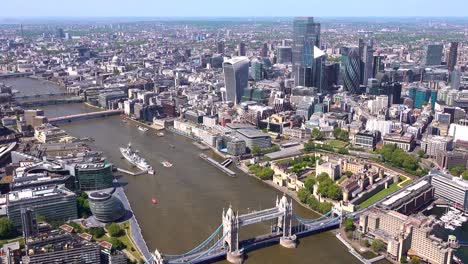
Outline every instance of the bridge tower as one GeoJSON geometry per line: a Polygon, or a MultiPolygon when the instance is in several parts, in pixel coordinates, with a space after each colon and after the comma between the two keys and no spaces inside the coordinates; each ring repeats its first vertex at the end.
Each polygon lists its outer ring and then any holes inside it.
{"type": "Polygon", "coordinates": [[[296,241],[296,236],[292,234],[292,220],[293,216],[292,205],[292,201],[288,201],[285,194],[281,199],[276,201],[276,207],[284,214],[278,217],[277,229],[277,233],[282,232],[282,236],[280,239],[280,245],[287,248],[295,248],[297,244],[296,241]]]}
{"type": "Polygon", "coordinates": [[[225,236],[224,241],[224,245],[227,249],[227,259],[230,263],[239,264],[243,263],[243,253],[239,251],[239,243],[238,239],[239,223],[238,214],[234,213],[231,206],[230,206],[226,213],[223,209],[223,236],[225,236]]]}

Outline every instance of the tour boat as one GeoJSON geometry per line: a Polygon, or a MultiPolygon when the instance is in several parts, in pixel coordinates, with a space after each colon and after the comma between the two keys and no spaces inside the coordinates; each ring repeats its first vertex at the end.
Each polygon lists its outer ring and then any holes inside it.
{"type": "Polygon", "coordinates": [[[152,199],[152,203],[155,204],[159,203],[158,202],[158,200],[157,199],[153,197],[152,199]]]}
{"type": "Polygon", "coordinates": [[[163,161],[165,162],[162,162],[162,165],[167,168],[174,166],[173,165],[173,164],[167,161],[163,161]]]}

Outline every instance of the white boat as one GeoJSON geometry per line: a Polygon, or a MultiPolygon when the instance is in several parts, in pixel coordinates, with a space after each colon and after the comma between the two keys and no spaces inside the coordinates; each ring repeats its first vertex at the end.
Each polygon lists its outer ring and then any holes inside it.
{"type": "Polygon", "coordinates": [[[165,162],[162,162],[162,165],[167,168],[174,166],[173,165],[173,164],[167,161],[163,161],[165,162]]]}
{"type": "Polygon", "coordinates": [[[454,227],[450,225],[446,224],[445,227],[446,229],[455,230],[455,227],[454,227]]]}
{"type": "Polygon", "coordinates": [[[164,136],[164,133],[160,132],[159,133],[158,131],[157,136],[162,137],[164,136]]]}
{"type": "Polygon", "coordinates": [[[131,148],[131,144],[129,143],[126,149],[122,147],[121,146],[120,151],[124,158],[128,161],[133,165],[144,171],[146,171],[150,174],[155,174],[155,172],[153,168],[147,163],[145,159],[140,156],[139,156],[138,152],[134,150],[131,148]]]}
{"type": "Polygon", "coordinates": [[[138,126],[138,130],[142,132],[144,132],[148,131],[148,128],[142,127],[143,126],[138,126]]]}

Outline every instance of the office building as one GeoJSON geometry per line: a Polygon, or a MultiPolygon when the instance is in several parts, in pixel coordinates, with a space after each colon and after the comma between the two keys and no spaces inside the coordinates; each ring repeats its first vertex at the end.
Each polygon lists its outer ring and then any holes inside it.
{"type": "Polygon", "coordinates": [[[361,92],[360,90],[361,62],[359,54],[359,48],[351,48],[347,54],[344,66],[343,84],[346,91],[348,91],[352,94],[360,94],[361,92]]]}
{"type": "Polygon", "coordinates": [[[241,41],[238,46],[238,53],[239,51],[238,55],[241,56],[246,56],[246,47],[245,43],[241,41]]]}
{"type": "Polygon", "coordinates": [[[236,156],[242,155],[246,153],[246,143],[244,140],[236,139],[238,138],[233,138],[233,139],[227,142],[227,153],[231,155],[236,156]]]}
{"type": "Polygon", "coordinates": [[[7,208],[7,216],[12,221],[15,226],[19,226],[22,224],[21,217],[21,208],[32,208],[35,210],[36,214],[45,217],[48,221],[61,220],[71,220],[77,218],[77,213],[76,196],[74,193],[62,186],[49,186],[47,187],[40,187],[18,191],[13,191],[7,194],[3,195],[3,200],[7,208]]]}
{"type": "Polygon", "coordinates": [[[79,189],[83,191],[97,190],[109,188],[113,187],[113,181],[114,179],[112,171],[112,165],[108,163],[87,163],[83,164],[77,164],[71,172],[72,175],[76,177],[78,184],[79,189]]]}
{"type": "Polygon", "coordinates": [[[362,132],[358,132],[355,136],[355,143],[354,143],[356,146],[365,148],[369,149],[374,150],[376,145],[377,139],[377,134],[376,132],[366,131],[360,131],[362,132]]]}
{"type": "Polygon", "coordinates": [[[218,41],[216,44],[216,52],[219,54],[224,54],[225,50],[225,46],[224,41],[218,41]]]}
{"type": "Polygon", "coordinates": [[[413,100],[414,104],[414,108],[422,108],[422,106],[428,103],[430,103],[433,110],[435,103],[437,99],[437,90],[430,89],[423,87],[410,87],[408,90],[409,97],[413,100]]]}
{"type": "Polygon", "coordinates": [[[435,189],[434,197],[441,198],[449,202],[453,206],[465,211],[468,211],[468,182],[458,177],[452,177],[452,176],[440,173],[433,173],[430,175],[432,187],[433,185],[435,189]]]}
{"type": "Polygon", "coordinates": [[[432,66],[441,65],[443,52],[443,45],[441,44],[428,44],[425,49],[426,52],[424,60],[424,64],[427,66],[432,66]]]}
{"type": "Polygon", "coordinates": [[[44,117],[44,111],[39,109],[31,109],[27,110],[24,110],[24,120],[26,123],[26,125],[31,125],[29,126],[36,127],[37,125],[41,125],[42,124],[37,124],[36,117],[44,117]]]}
{"type": "Polygon", "coordinates": [[[100,243],[99,241],[100,252],[100,256],[101,264],[127,264],[128,262],[126,257],[121,251],[115,250],[113,248],[112,244],[106,241],[101,241],[100,243]]]}
{"type": "Polygon", "coordinates": [[[236,132],[236,136],[241,140],[245,141],[246,145],[249,149],[251,149],[255,146],[257,146],[261,148],[267,148],[271,147],[271,139],[270,135],[267,134],[255,129],[237,129],[236,132]]]}
{"type": "Polygon", "coordinates": [[[223,68],[225,80],[226,94],[226,100],[233,102],[238,105],[244,92],[248,88],[249,66],[249,59],[246,57],[235,57],[223,63],[223,68]]]}
{"type": "Polygon", "coordinates": [[[417,213],[419,209],[433,200],[434,196],[434,187],[426,180],[422,180],[412,186],[408,188],[404,191],[397,194],[391,196],[384,200],[379,206],[387,210],[393,210],[405,215],[410,215],[414,213],[417,213]]]}
{"type": "Polygon", "coordinates": [[[92,264],[101,263],[100,254],[100,248],[98,244],[91,241],[92,235],[84,233],[80,234],[74,234],[72,226],[66,225],[61,225],[60,230],[56,230],[46,233],[42,233],[34,237],[29,238],[25,240],[26,254],[22,259],[22,263],[27,264],[46,264],[69,263],[92,264]]]}
{"type": "Polygon", "coordinates": [[[261,61],[257,60],[253,60],[251,63],[251,75],[253,79],[253,80],[258,81],[262,80],[264,75],[263,72],[263,65],[261,61]]]}
{"type": "Polygon", "coordinates": [[[121,201],[115,196],[111,193],[103,192],[94,192],[88,195],[90,208],[93,215],[98,221],[106,223],[107,222],[113,222],[121,218],[125,215],[126,211],[121,201]]]}
{"type": "Polygon", "coordinates": [[[371,38],[368,43],[364,46],[364,48],[362,56],[362,62],[364,63],[363,76],[363,80],[362,84],[366,86],[369,78],[374,78],[374,69],[373,65],[374,61],[373,53],[374,53],[373,45],[373,41],[371,38]]]}
{"type": "Polygon", "coordinates": [[[434,158],[435,158],[438,152],[443,152],[452,150],[453,146],[453,138],[451,137],[446,137],[438,136],[430,135],[432,136],[427,136],[422,139],[421,142],[421,148],[429,157],[434,158]]]}
{"type": "Polygon", "coordinates": [[[278,53],[277,56],[277,63],[282,64],[290,64],[292,61],[292,47],[286,46],[281,46],[277,48],[278,53]]]}
{"type": "Polygon", "coordinates": [[[390,144],[394,144],[399,148],[407,152],[411,152],[415,145],[415,139],[414,135],[410,133],[406,133],[402,135],[397,133],[393,133],[395,134],[388,134],[383,137],[383,141],[384,145],[390,144]]]}
{"type": "Polygon", "coordinates": [[[448,69],[450,72],[454,70],[457,63],[458,49],[459,42],[451,42],[450,45],[449,53],[448,57],[447,64],[448,69]]]}
{"type": "Polygon", "coordinates": [[[296,17],[293,22],[293,44],[292,51],[293,73],[296,86],[305,86],[310,87],[312,86],[314,55],[314,46],[320,47],[320,23],[315,23],[313,17],[296,17]]]}
{"type": "Polygon", "coordinates": [[[395,261],[402,262],[409,255],[413,255],[418,257],[425,262],[435,264],[450,264],[457,244],[449,238],[448,241],[444,241],[436,236],[441,227],[436,222],[434,217],[427,217],[422,215],[408,216],[395,211],[391,211],[380,209],[371,209],[360,216],[358,230],[369,237],[382,240],[387,246],[386,252],[387,256],[395,261]]]}
{"type": "Polygon", "coordinates": [[[20,212],[21,214],[23,237],[26,238],[31,237],[36,235],[38,231],[36,216],[35,211],[31,208],[21,208],[20,212]]]}
{"type": "Polygon", "coordinates": [[[439,166],[446,169],[451,168],[457,166],[461,166],[465,168],[468,168],[468,152],[464,151],[442,151],[436,153],[436,161],[439,166]]]}

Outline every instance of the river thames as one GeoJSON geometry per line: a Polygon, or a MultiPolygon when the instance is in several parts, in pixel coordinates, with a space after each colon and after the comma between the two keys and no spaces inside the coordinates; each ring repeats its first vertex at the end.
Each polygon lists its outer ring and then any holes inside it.
{"type": "MultiPolygon", "coordinates": [[[[125,184],[124,188],[150,251],[157,249],[166,254],[183,253],[195,247],[208,237],[221,223],[223,208],[227,209],[230,205],[241,214],[251,211],[273,207],[277,196],[283,195],[264,183],[239,171],[231,166],[238,173],[236,178],[228,176],[199,157],[201,150],[194,146],[193,141],[166,131],[164,137],[157,136],[155,131],[151,129],[145,133],[138,131],[137,125],[130,121],[124,122],[120,116],[77,122],[61,125],[69,134],[78,137],[91,137],[95,139],[92,147],[103,152],[108,159],[117,166],[126,169],[132,169],[125,159],[121,158],[119,147],[124,146],[130,142],[156,170],[156,175],[145,174],[138,176],[120,175],[119,180],[125,184]],[[174,164],[172,168],[164,168],[161,163],[166,160],[174,164]],[[151,200],[154,196],[160,202],[154,206],[151,200]]],[[[301,239],[297,249],[287,249],[277,245],[248,253],[247,263],[359,263],[335,237],[332,232],[325,232],[301,239]]],[[[48,117],[53,117],[88,112],[96,110],[83,104],[70,104],[42,107],[48,117]]],[[[248,238],[270,232],[271,222],[241,228],[240,239],[248,238]]],[[[318,216],[294,202],[294,212],[302,217],[316,217],[318,216]]],[[[15,81],[15,88],[22,91],[20,87],[21,82],[15,81]]],[[[203,152],[214,157],[211,151],[203,152]]]]}

